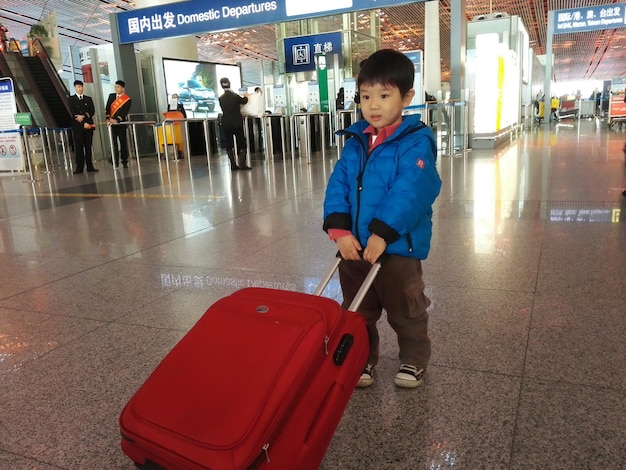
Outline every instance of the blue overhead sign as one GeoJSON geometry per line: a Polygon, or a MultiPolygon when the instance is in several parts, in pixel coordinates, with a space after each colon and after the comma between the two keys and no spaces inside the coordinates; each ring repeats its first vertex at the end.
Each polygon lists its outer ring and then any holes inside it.
{"type": "Polygon", "coordinates": [[[284,39],[285,59],[285,71],[288,73],[311,71],[316,70],[315,55],[326,54],[338,54],[338,63],[342,64],[342,36],[341,32],[329,33],[289,38],[284,39]]]}
{"type": "Polygon", "coordinates": [[[269,24],[330,15],[353,11],[374,9],[416,2],[409,0],[272,0],[268,1],[256,0],[223,0],[215,2],[204,0],[190,0],[182,2],[164,4],[118,13],[119,43],[124,44],[173,37],[199,34],[248,27],[263,24],[269,24]]]}
{"type": "Polygon", "coordinates": [[[626,27],[626,4],[623,3],[619,4],[608,4],[600,6],[594,6],[563,10],[558,10],[555,15],[556,21],[554,34],[561,34],[595,30],[610,29],[626,27]]]}

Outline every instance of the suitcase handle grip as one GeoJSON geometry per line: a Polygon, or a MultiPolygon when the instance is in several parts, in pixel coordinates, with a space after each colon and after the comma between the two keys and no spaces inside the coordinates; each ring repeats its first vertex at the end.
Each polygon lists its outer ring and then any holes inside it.
{"type": "MultiPolygon", "coordinates": [[[[372,264],[371,268],[349,307],[348,310],[353,312],[357,311],[360,305],[376,277],[381,267],[381,260],[385,255],[383,254],[379,260],[372,264]]],[[[314,292],[314,295],[320,296],[328,284],[330,280],[338,268],[342,259],[339,253],[338,254],[331,266],[321,280],[318,286],[314,292]]]]}

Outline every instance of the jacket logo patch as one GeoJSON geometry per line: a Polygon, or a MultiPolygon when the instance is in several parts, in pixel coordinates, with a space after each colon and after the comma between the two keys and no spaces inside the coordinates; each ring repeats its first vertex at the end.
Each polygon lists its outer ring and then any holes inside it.
{"type": "Polygon", "coordinates": [[[416,163],[416,164],[420,169],[424,169],[425,165],[425,162],[420,158],[419,158],[416,163]]]}

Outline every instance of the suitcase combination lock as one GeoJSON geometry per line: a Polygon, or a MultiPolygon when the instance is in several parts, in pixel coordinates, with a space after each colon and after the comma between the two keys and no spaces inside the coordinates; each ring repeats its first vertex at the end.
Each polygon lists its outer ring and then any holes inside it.
{"type": "Polygon", "coordinates": [[[349,351],[354,343],[354,336],[346,333],[341,339],[333,355],[333,361],[336,365],[340,366],[344,363],[349,351]]]}

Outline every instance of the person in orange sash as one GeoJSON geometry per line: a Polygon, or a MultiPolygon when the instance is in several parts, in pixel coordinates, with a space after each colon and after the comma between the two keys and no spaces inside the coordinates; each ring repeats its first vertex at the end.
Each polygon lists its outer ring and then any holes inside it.
{"type": "Polygon", "coordinates": [[[125,125],[117,125],[121,122],[126,121],[132,102],[131,98],[125,94],[125,82],[121,80],[115,81],[115,93],[111,93],[108,98],[106,105],[106,122],[113,125],[112,130],[115,161],[115,166],[119,166],[120,156],[124,168],[128,168],[128,156],[127,129],[125,125]]]}

